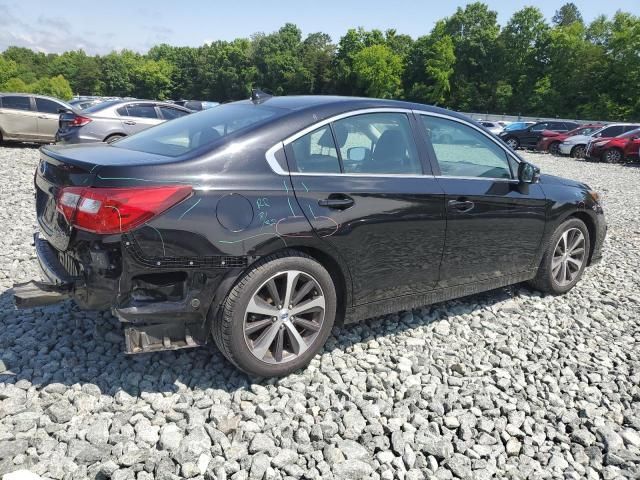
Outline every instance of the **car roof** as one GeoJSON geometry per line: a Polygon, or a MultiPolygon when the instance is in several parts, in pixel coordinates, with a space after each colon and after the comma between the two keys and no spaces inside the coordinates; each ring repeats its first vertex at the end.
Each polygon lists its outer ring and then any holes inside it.
{"type": "Polygon", "coordinates": [[[333,110],[337,113],[361,109],[376,108],[394,108],[414,110],[443,114],[468,121],[470,118],[456,112],[435,106],[405,101],[381,99],[362,97],[336,96],[334,95],[295,95],[291,96],[269,96],[255,102],[249,99],[231,103],[251,105],[252,104],[259,104],[292,112],[302,112],[306,110],[314,110],[322,106],[327,110],[333,110]]]}

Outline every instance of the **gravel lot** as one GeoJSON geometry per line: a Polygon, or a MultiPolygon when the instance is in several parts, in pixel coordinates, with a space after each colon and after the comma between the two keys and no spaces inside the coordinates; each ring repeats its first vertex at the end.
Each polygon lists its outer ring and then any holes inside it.
{"type": "Polygon", "coordinates": [[[0,148],[0,457],[0,475],[23,468],[52,479],[89,478],[138,479],[192,477],[218,479],[294,479],[303,478],[388,479],[585,478],[640,478],[640,293],[640,168],[586,163],[531,154],[525,155],[546,172],[583,180],[602,193],[610,227],[603,263],[589,269],[580,285],[564,297],[544,296],[520,286],[366,321],[334,333],[323,354],[315,358],[307,370],[277,381],[256,382],[233,369],[214,348],[126,357],[122,352],[123,344],[119,323],[108,313],[85,313],[68,303],[20,312],[13,310],[11,284],[36,276],[35,256],[30,243],[35,226],[32,181],[39,150],[27,147],[0,148]]]}

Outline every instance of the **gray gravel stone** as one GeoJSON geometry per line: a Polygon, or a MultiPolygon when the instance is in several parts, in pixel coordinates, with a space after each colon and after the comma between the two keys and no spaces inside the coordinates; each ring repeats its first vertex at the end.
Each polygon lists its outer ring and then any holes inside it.
{"type": "Polygon", "coordinates": [[[369,320],[334,331],[324,352],[312,360],[308,368],[286,378],[264,381],[240,375],[213,347],[129,357],[123,355],[122,325],[108,312],[83,312],[70,302],[22,311],[13,308],[10,289],[13,283],[40,277],[31,241],[37,222],[34,214],[33,175],[40,155],[36,147],[0,147],[0,362],[0,475],[25,468],[45,478],[71,480],[102,478],[174,480],[184,478],[291,480],[295,478],[440,479],[537,478],[640,478],[640,295],[637,290],[640,251],[640,168],[590,163],[522,152],[544,172],[584,181],[601,194],[609,229],[602,262],[587,269],[581,282],[565,296],[546,296],[520,285],[369,320]]]}

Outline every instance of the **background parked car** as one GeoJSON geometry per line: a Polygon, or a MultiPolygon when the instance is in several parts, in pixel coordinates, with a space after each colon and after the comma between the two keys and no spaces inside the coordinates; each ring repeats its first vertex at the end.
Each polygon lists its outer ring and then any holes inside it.
{"type": "Polygon", "coordinates": [[[483,121],[479,121],[480,124],[488,130],[495,135],[497,135],[502,132],[504,128],[499,122],[483,121]]]}
{"type": "Polygon", "coordinates": [[[600,161],[608,163],[620,163],[626,161],[638,161],[640,158],[640,127],[613,138],[600,138],[596,140],[592,140],[587,146],[586,153],[586,158],[591,160],[600,161]]]}
{"type": "Polygon", "coordinates": [[[56,98],[32,94],[0,93],[0,141],[14,141],[44,143],[53,142],[58,126],[59,110],[72,108],[69,104],[56,98]]]}
{"type": "Polygon", "coordinates": [[[80,99],[75,99],[68,102],[71,106],[77,109],[81,109],[83,110],[92,106],[96,105],[105,101],[105,99],[99,98],[78,98],[80,99]]]}
{"type": "Polygon", "coordinates": [[[171,101],[171,103],[182,106],[189,109],[193,111],[200,111],[215,107],[220,105],[220,103],[216,102],[196,100],[186,100],[182,99],[182,100],[171,101]]]}
{"type": "Polygon", "coordinates": [[[121,100],[112,100],[95,105],[84,110],[73,110],[63,113],[59,117],[59,127],[56,136],[56,142],[72,144],[76,143],[99,142],[103,141],[110,143],[124,137],[138,132],[155,125],[190,114],[192,111],[184,107],[164,102],[136,100],[129,101],[121,100]]]}
{"type": "Polygon", "coordinates": [[[561,133],[577,128],[579,126],[576,122],[554,121],[542,121],[534,124],[528,127],[518,129],[512,128],[506,129],[499,135],[507,145],[513,149],[522,148],[533,148],[537,145],[538,141],[541,137],[544,130],[552,130],[561,133]]]}
{"type": "Polygon", "coordinates": [[[536,147],[538,151],[550,153],[554,155],[559,155],[559,147],[560,143],[568,138],[568,137],[576,135],[587,135],[603,127],[605,124],[587,124],[565,133],[562,133],[550,130],[544,130],[540,139],[536,147]]]}
{"type": "Polygon", "coordinates": [[[574,158],[585,158],[587,144],[592,140],[599,138],[612,138],[640,127],[640,124],[616,123],[614,124],[609,124],[606,126],[587,135],[576,135],[569,137],[559,145],[559,150],[562,155],[569,155],[574,158]]]}

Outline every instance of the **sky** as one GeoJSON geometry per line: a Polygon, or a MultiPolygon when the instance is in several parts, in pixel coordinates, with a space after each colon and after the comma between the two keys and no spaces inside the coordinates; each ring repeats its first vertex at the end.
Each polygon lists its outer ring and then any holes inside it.
{"type": "MultiPolygon", "coordinates": [[[[91,54],[102,54],[125,48],[145,53],[153,45],[164,43],[179,46],[197,46],[216,40],[230,40],[240,37],[247,37],[256,32],[273,32],[288,22],[297,23],[304,35],[320,31],[329,34],[335,42],[351,27],[377,28],[383,30],[391,28],[415,38],[429,32],[436,21],[454,13],[457,7],[466,5],[470,1],[386,0],[325,0],[312,2],[303,0],[241,1],[192,0],[188,1],[168,0],[104,0],[100,1],[0,0],[0,52],[13,44],[48,53],[59,53],[67,50],[82,49],[91,54]]],[[[612,16],[618,9],[640,15],[640,0],[588,1],[574,0],[587,23],[600,14],[612,16]]],[[[513,13],[525,6],[535,4],[549,20],[564,1],[538,0],[534,1],[508,0],[484,0],[491,8],[498,12],[498,21],[503,26],[513,13]]]]}

